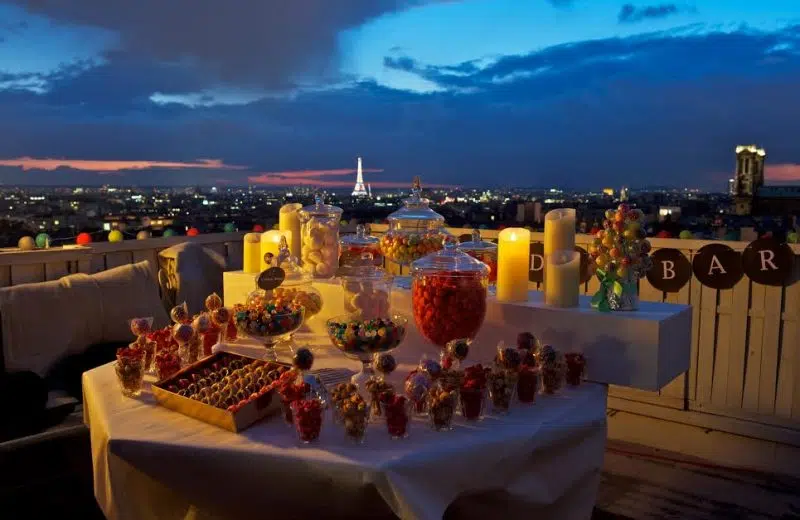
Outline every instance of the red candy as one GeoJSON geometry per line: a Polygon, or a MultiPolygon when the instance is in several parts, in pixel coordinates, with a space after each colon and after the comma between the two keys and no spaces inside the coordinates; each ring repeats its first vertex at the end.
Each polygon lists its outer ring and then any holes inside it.
{"type": "Polygon", "coordinates": [[[407,397],[396,394],[387,397],[383,401],[383,405],[386,417],[387,430],[392,437],[397,438],[406,437],[409,419],[408,412],[407,397]]]}
{"type": "MultiPolygon", "coordinates": [[[[212,324],[207,332],[203,334],[203,355],[208,356],[212,354],[212,348],[217,342],[219,338],[219,328],[215,325],[212,324]]],[[[235,332],[235,326],[234,329],[235,332]]]]}
{"type": "Polygon", "coordinates": [[[474,338],[481,326],[485,317],[487,291],[482,273],[452,273],[445,272],[436,274],[422,274],[414,278],[412,289],[412,302],[415,321],[422,335],[431,342],[444,348],[448,342],[455,339],[474,338]]]}
{"type": "Polygon", "coordinates": [[[489,282],[496,282],[497,276],[497,264],[496,253],[482,253],[475,251],[465,251],[466,253],[487,265],[490,269],[489,274],[489,282]]]}
{"type": "Polygon", "coordinates": [[[174,351],[168,350],[164,350],[157,353],[155,360],[156,370],[158,379],[161,380],[167,379],[180,370],[181,366],[181,361],[179,356],[174,351]]]}
{"type": "Polygon", "coordinates": [[[299,436],[301,441],[308,443],[317,439],[320,433],[322,424],[322,406],[318,399],[304,399],[292,402],[291,409],[293,414],[295,427],[299,436]]]}
{"type": "Polygon", "coordinates": [[[465,419],[472,420],[480,419],[482,415],[487,383],[486,370],[479,364],[464,370],[464,378],[460,390],[462,413],[465,419]]]}
{"type": "Polygon", "coordinates": [[[518,373],[517,390],[517,395],[520,402],[525,403],[533,403],[538,387],[538,369],[532,366],[526,365],[522,365],[518,373]]]}

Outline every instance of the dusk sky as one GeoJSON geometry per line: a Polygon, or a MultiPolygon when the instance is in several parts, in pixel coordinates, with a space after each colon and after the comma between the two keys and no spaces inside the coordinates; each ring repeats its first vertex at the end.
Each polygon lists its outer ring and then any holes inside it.
{"type": "Polygon", "coordinates": [[[521,186],[576,188],[669,185],[724,190],[734,164],[734,146],[755,143],[767,149],[767,183],[800,183],[800,0],[698,0],[679,3],[577,0],[0,0],[0,182],[6,184],[243,185],[249,182],[270,185],[353,186],[356,156],[361,155],[372,187],[408,186],[413,175],[421,175],[424,184],[490,187],[521,186]]]}

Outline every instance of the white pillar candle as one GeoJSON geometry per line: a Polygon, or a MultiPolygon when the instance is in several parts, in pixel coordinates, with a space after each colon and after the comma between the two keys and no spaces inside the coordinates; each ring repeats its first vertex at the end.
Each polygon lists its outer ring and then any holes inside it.
{"type": "Polygon", "coordinates": [[[578,307],[580,280],[580,253],[574,250],[554,251],[545,257],[545,284],[544,291],[546,304],[557,307],[578,307]]]}
{"type": "Polygon", "coordinates": [[[262,236],[258,233],[248,233],[244,235],[243,241],[243,271],[246,273],[255,273],[260,272],[261,261],[261,245],[260,240],[262,236]]]}
{"type": "Polygon", "coordinates": [[[546,287],[547,280],[547,263],[546,259],[548,255],[558,251],[565,251],[575,249],[575,228],[576,214],[575,209],[569,208],[560,208],[549,211],[545,216],[544,235],[544,248],[543,282],[546,287]]]}
{"type": "Polygon", "coordinates": [[[262,271],[267,269],[269,267],[264,258],[267,253],[271,253],[275,258],[278,255],[280,242],[282,237],[286,237],[287,244],[291,243],[292,233],[289,231],[271,230],[261,234],[261,260],[260,265],[262,271]]]}
{"type": "Polygon", "coordinates": [[[498,260],[496,290],[496,296],[498,301],[512,302],[517,301],[528,301],[528,289],[530,258],[530,232],[523,228],[507,228],[500,232],[498,238],[498,260]]]}
{"type": "Polygon", "coordinates": [[[298,212],[303,206],[298,203],[290,203],[281,207],[279,211],[279,230],[291,232],[287,240],[291,254],[299,260],[301,256],[301,224],[298,212]]]}

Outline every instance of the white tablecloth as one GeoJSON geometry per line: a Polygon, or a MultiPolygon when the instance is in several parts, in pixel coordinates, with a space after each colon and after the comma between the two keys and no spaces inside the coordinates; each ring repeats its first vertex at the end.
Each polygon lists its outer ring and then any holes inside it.
{"type": "MultiPolygon", "coordinates": [[[[380,517],[381,511],[407,519],[439,519],[454,500],[462,518],[527,518],[568,520],[589,518],[594,504],[606,439],[606,386],[588,383],[553,396],[538,396],[534,406],[516,405],[508,417],[491,416],[473,424],[457,416],[453,432],[433,432],[421,418],[412,421],[409,439],[391,441],[383,424],[370,424],[365,445],[357,446],[345,441],[342,429],[327,419],[318,443],[301,447],[293,430],[275,416],[236,435],[155,405],[147,387],[139,399],[124,398],[119,391],[111,363],[83,374],[85,420],[90,427],[94,468],[95,494],[101,507],[109,519],[264,518],[276,507],[280,518],[380,517]]],[[[329,347],[317,351],[315,368],[338,367],[357,369],[359,365],[329,347]]],[[[400,380],[423,347],[405,344],[397,352],[402,364],[393,376],[400,380]]],[[[327,340],[309,333],[301,342],[324,345],[327,340]]]]}

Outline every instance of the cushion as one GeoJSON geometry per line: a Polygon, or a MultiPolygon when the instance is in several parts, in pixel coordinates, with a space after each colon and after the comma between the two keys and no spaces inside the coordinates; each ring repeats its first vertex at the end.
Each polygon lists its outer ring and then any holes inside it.
{"type": "Polygon", "coordinates": [[[57,359],[68,353],[76,328],[71,311],[73,303],[59,280],[39,283],[25,284],[0,289],[0,319],[2,323],[2,343],[5,369],[9,371],[30,370],[41,376],[45,374],[49,366],[57,359]]]}
{"type": "Polygon", "coordinates": [[[116,342],[129,342],[133,339],[128,323],[129,318],[153,316],[155,327],[164,327],[169,320],[158,293],[158,287],[147,260],[139,263],[126,265],[92,275],[82,274],[69,275],[57,281],[27,284],[0,289],[0,321],[2,325],[2,342],[6,371],[29,370],[43,377],[55,363],[70,354],[84,351],[89,345],[116,342]]]}
{"type": "Polygon", "coordinates": [[[162,280],[162,289],[175,290],[174,302],[179,303],[186,302],[190,312],[194,314],[201,312],[204,308],[205,297],[213,293],[223,296],[223,281],[222,274],[226,269],[226,259],[218,253],[191,242],[185,242],[164,250],[158,253],[164,266],[159,276],[162,280]]]}
{"type": "MultiPolygon", "coordinates": [[[[62,281],[72,287],[80,279],[90,278],[99,287],[101,322],[101,336],[83,344],[83,349],[90,344],[129,341],[133,340],[128,321],[135,317],[154,317],[153,327],[158,329],[169,324],[169,319],[160,299],[157,282],[147,261],[125,265],[91,275],[78,274],[65,277],[62,281]]],[[[92,317],[84,315],[84,320],[92,317]]]]}

